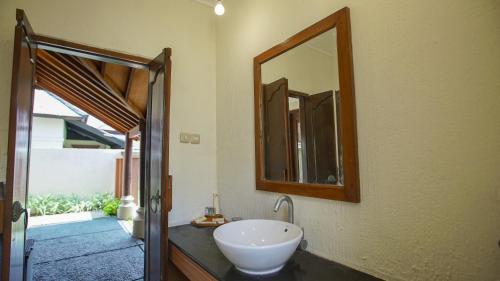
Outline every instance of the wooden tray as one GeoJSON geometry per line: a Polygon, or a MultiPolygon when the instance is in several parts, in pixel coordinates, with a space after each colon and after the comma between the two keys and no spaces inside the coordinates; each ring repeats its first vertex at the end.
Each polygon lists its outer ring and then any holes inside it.
{"type": "Polygon", "coordinates": [[[218,223],[214,221],[213,220],[217,218],[223,218],[223,216],[221,215],[216,215],[214,216],[204,216],[208,219],[202,223],[198,223],[193,220],[191,222],[192,225],[200,228],[209,227],[217,227],[226,223],[228,223],[228,220],[224,219],[224,223],[218,223]]]}

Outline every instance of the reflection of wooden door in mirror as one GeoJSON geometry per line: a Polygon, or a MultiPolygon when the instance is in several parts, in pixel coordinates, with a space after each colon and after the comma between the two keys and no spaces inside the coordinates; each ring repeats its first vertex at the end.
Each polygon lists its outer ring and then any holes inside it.
{"type": "Polygon", "coordinates": [[[288,180],[290,176],[290,169],[288,137],[288,81],[285,77],[263,86],[263,100],[264,136],[265,164],[265,178],[271,180],[288,180]]]}
{"type": "Polygon", "coordinates": [[[305,99],[306,131],[306,137],[308,145],[307,151],[308,183],[322,183],[335,184],[337,181],[337,171],[335,131],[335,123],[333,107],[333,91],[326,92],[312,95],[305,99]]]}

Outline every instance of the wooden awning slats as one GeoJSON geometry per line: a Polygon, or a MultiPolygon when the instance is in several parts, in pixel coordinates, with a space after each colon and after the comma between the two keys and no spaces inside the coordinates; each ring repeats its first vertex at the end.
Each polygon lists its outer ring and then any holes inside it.
{"type": "Polygon", "coordinates": [[[102,108],[98,105],[89,101],[85,98],[78,96],[74,95],[72,90],[70,86],[66,85],[60,81],[58,81],[51,76],[43,72],[45,71],[40,69],[39,72],[41,74],[38,79],[37,83],[39,87],[53,93],[57,93],[57,95],[71,103],[75,105],[79,105],[80,108],[85,108],[86,112],[94,116],[120,132],[125,132],[128,128],[128,124],[124,124],[123,122],[117,121],[119,118],[118,116],[102,108]]]}
{"type": "Polygon", "coordinates": [[[118,77],[116,73],[106,75],[106,64],[97,64],[91,60],[54,52],[38,49],[37,74],[37,86],[55,94],[94,116],[120,132],[125,133],[136,127],[145,115],[145,105],[141,96],[147,97],[147,85],[143,79],[132,80],[136,77],[140,78],[145,70],[138,70],[132,69],[128,71],[112,66],[117,69],[127,77],[118,77]],[[113,76],[123,84],[119,87],[125,91],[119,90],[110,76],[113,76]],[[130,96],[139,101],[139,105],[134,104],[130,96]]]}
{"type": "MultiPolygon", "coordinates": [[[[103,112],[108,112],[109,114],[121,119],[119,123],[134,124],[137,120],[120,110],[110,102],[104,99],[90,91],[86,91],[80,87],[75,81],[60,73],[54,69],[49,66],[46,66],[44,62],[39,61],[40,74],[48,74],[52,80],[53,83],[58,83],[60,87],[65,87],[69,89],[68,94],[72,94],[77,97],[75,98],[89,101],[97,107],[103,109],[103,112]]],[[[81,108],[82,110],[87,111],[87,108],[81,108]]],[[[53,94],[59,95],[59,93],[55,93],[53,94]]],[[[75,104],[77,107],[79,106],[75,104]]]]}

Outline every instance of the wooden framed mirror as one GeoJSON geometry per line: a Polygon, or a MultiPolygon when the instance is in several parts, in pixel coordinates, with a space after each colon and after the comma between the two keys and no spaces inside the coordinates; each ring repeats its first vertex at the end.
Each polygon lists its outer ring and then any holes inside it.
{"type": "Polygon", "coordinates": [[[260,190],[353,202],[360,202],[354,84],[349,9],[345,7],[322,20],[301,31],[290,38],[255,57],[254,62],[255,143],[256,165],[256,188],[260,190]]]}

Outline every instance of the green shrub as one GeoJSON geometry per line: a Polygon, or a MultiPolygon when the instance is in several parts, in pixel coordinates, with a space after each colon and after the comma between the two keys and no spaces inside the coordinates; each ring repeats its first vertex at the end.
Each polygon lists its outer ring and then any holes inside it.
{"type": "Polygon", "coordinates": [[[90,198],[89,202],[92,208],[96,210],[102,210],[107,204],[115,199],[113,195],[109,193],[97,193],[90,198]]]}
{"type": "Polygon", "coordinates": [[[31,216],[36,216],[71,213],[90,211],[102,210],[106,205],[115,200],[112,194],[108,193],[98,193],[87,199],[82,199],[76,195],[58,195],[30,196],[28,198],[28,208],[30,208],[31,216]]]}
{"type": "Polygon", "coordinates": [[[110,216],[116,216],[117,214],[117,210],[120,204],[120,200],[118,199],[114,199],[106,204],[106,206],[104,206],[103,211],[106,214],[110,216]]]}

